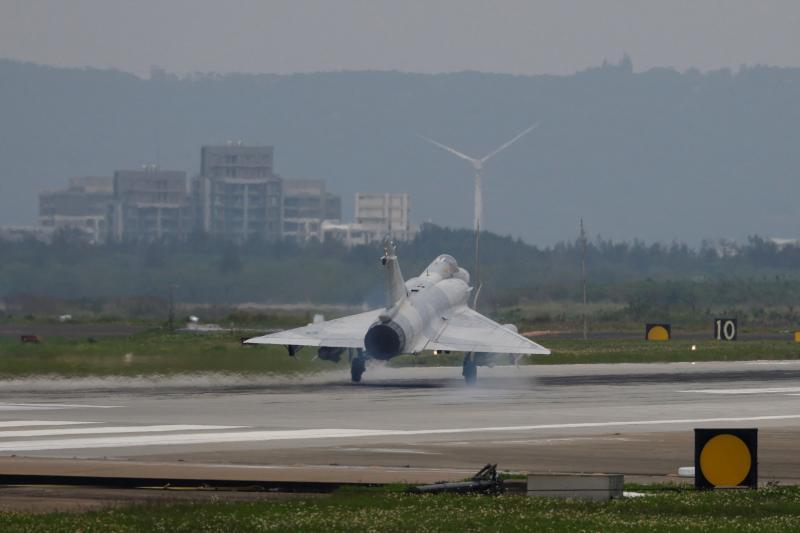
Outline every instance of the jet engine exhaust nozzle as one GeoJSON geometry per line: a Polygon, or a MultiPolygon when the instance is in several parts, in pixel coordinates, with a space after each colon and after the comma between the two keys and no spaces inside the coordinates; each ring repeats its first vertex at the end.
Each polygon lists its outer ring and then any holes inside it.
{"type": "Polygon", "coordinates": [[[402,353],[406,340],[404,330],[396,323],[391,321],[384,323],[376,323],[369,328],[364,340],[367,353],[374,358],[387,360],[402,353]]]}

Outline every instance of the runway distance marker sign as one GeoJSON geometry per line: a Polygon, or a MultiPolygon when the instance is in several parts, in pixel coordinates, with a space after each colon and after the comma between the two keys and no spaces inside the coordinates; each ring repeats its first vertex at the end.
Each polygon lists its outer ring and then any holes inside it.
{"type": "Polygon", "coordinates": [[[733,318],[718,318],[714,320],[714,338],[717,340],[733,341],[737,340],[738,334],[738,328],[737,319],[733,318]]]}
{"type": "Polygon", "coordinates": [[[668,341],[671,337],[671,324],[656,323],[658,324],[646,324],[646,340],[653,341],[668,341]]]}
{"type": "Polygon", "coordinates": [[[719,487],[745,487],[756,488],[758,479],[757,472],[758,461],[757,454],[757,428],[717,429],[704,429],[696,428],[695,433],[695,487],[699,489],[707,489],[719,487]]]}

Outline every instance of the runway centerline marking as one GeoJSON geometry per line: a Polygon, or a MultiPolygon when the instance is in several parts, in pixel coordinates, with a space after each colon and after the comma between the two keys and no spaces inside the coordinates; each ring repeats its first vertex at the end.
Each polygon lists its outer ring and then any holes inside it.
{"type": "Polygon", "coordinates": [[[11,427],[20,427],[43,426],[63,426],[70,425],[93,424],[97,422],[69,421],[54,421],[32,420],[16,420],[14,421],[0,421],[0,428],[11,427]]]}
{"type": "Polygon", "coordinates": [[[728,394],[732,395],[737,394],[775,394],[800,393],[800,387],[774,387],[770,388],[744,388],[722,389],[705,389],[683,390],[677,391],[680,393],[690,393],[713,394],[725,395],[728,394]]]}
{"type": "Polygon", "coordinates": [[[126,426],[78,428],[10,431],[0,431],[0,439],[16,437],[61,436],[65,435],[94,434],[147,433],[177,431],[240,429],[248,426],[226,426],[204,425],[156,425],[152,426],[126,426]]]}
{"type": "Polygon", "coordinates": [[[292,430],[259,430],[218,433],[204,433],[80,438],[55,440],[9,441],[0,443],[0,452],[92,448],[111,448],[145,446],[277,441],[282,440],[306,440],[340,438],[429,435],[446,435],[450,434],[528,431],[544,429],[597,428],[608,427],[742,422],[788,420],[800,420],[800,414],[742,417],[732,417],[599,422],[465,428],[452,428],[417,430],[385,429],[314,429],[292,430]]]}

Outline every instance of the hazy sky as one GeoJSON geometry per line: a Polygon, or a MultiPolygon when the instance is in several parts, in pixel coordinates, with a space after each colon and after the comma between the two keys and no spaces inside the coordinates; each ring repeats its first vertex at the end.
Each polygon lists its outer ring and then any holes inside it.
{"type": "Polygon", "coordinates": [[[759,63],[782,66],[800,66],[800,0],[671,0],[667,1],[535,0],[175,0],[0,0],[0,57],[54,65],[112,67],[145,75],[154,64],[173,72],[296,72],[367,69],[431,72],[474,70],[522,74],[569,73],[629,54],[637,71],[657,66],[709,69],[759,63]]]}

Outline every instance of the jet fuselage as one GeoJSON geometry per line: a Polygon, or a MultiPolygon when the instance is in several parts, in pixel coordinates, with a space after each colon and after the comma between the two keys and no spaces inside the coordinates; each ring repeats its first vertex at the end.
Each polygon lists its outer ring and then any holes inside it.
{"type": "Polygon", "coordinates": [[[405,282],[406,296],[380,314],[378,319],[367,331],[364,342],[367,353],[373,358],[387,360],[402,354],[414,354],[422,350],[427,338],[434,338],[440,329],[446,325],[445,314],[453,309],[466,306],[471,290],[469,283],[469,273],[464,269],[459,267],[455,259],[448,255],[440,255],[418,276],[405,282]]]}

